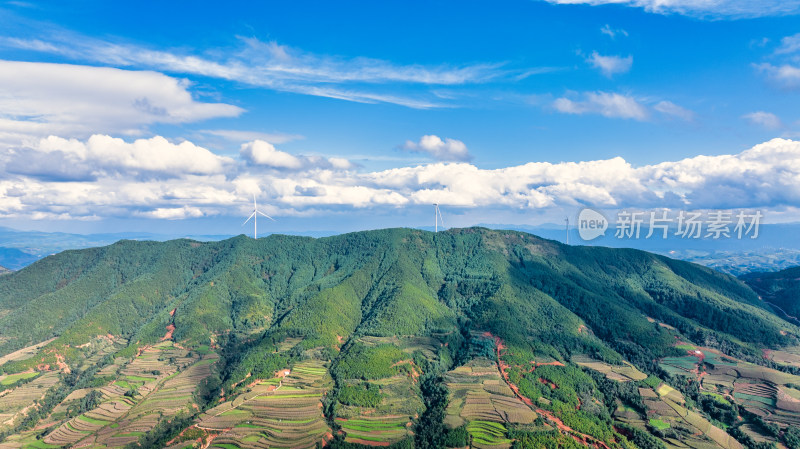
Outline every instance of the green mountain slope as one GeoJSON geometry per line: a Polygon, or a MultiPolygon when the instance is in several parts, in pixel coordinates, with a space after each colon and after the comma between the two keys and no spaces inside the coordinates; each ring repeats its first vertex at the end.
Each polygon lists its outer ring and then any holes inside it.
{"type": "Polygon", "coordinates": [[[782,316],[795,323],[800,323],[800,287],[800,267],[794,267],[776,272],[765,273],[761,272],[751,273],[740,277],[746,283],[763,298],[763,300],[777,307],[777,312],[782,316]]]}
{"type": "Polygon", "coordinates": [[[277,235],[255,240],[242,236],[219,242],[170,241],[165,243],[122,241],[108,247],[62,252],[0,279],[0,356],[0,387],[11,391],[0,398],[0,427],[7,447],[242,447],[290,447],[381,445],[412,447],[534,447],[577,444],[601,447],[737,447],[761,439],[793,444],[788,429],[800,416],[793,394],[800,382],[800,356],[795,356],[800,330],[766,310],[756,294],[737,279],[701,267],[639,251],[567,246],[523,233],[472,228],[436,233],[405,229],[363,232],[318,239],[277,235]],[[747,390],[709,360],[722,360],[750,376],[747,390]],[[33,408],[21,405],[24,398],[38,401],[33,408]],[[720,382],[706,387],[704,378],[720,382]]]}

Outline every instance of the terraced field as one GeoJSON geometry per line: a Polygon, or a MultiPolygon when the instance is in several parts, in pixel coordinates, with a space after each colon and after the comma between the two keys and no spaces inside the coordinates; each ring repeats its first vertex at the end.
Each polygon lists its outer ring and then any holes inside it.
{"type": "Polygon", "coordinates": [[[145,350],[131,361],[118,359],[97,374],[109,375],[118,371],[122,374],[119,379],[101,387],[74,391],[54,409],[49,418],[50,422],[63,420],[70,404],[74,404],[92,391],[101,393],[100,405],[95,408],[63,422],[43,439],[43,443],[56,447],[90,445],[94,447],[120,447],[137,440],[140,436],[154,427],[162,415],[172,415],[182,410],[188,411],[194,405],[193,394],[198,384],[211,373],[211,365],[218,359],[214,353],[201,359],[197,356],[188,357],[188,351],[176,347],[170,342],[163,342],[145,350]]]}
{"type": "MultiPolygon", "coordinates": [[[[380,400],[377,405],[369,406],[348,405],[338,402],[336,409],[337,423],[345,434],[345,441],[371,445],[386,446],[411,436],[411,427],[413,422],[424,410],[418,379],[421,369],[414,364],[413,357],[415,353],[433,362],[438,362],[438,349],[443,344],[439,339],[430,337],[380,337],[368,336],[359,338],[358,342],[368,347],[374,347],[380,345],[389,345],[400,350],[401,359],[393,364],[396,374],[376,379],[369,379],[369,385],[380,390],[380,400]]],[[[362,386],[362,378],[341,379],[337,381],[342,385],[353,386],[362,386]]]]}
{"type": "Polygon", "coordinates": [[[781,350],[773,350],[765,351],[765,358],[781,364],[800,367],[800,346],[785,347],[781,350]]]}
{"type": "Polygon", "coordinates": [[[584,367],[603,373],[609,379],[623,382],[644,380],[647,376],[627,361],[623,361],[623,365],[612,365],[592,358],[586,355],[579,355],[571,357],[572,362],[584,367]]]}
{"type": "Polygon", "coordinates": [[[505,440],[505,423],[520,424],[531,424],[538,415],[517,397],[501,377],[496,364],[488,359],[474,359],[467,364],[450,371],[444,378],[450,393],[449,403],[446,411],[445,424],[451,428],[455,428],[467,423],[467,428],[473,436],[475,447],[509,447],[510,441],[505,440]],[[497,431],[503,434],[498,436],[497,431]]]}
{"type": "Polygon", "coordinates": [[[676,390],[662,383],[656,389],[640,388],[639,391],[647,411],[646,417],[640,416],[635,410],[620,405],[614,413],[615,419],[637,427],[643,430],[648,426],[662,430],[671,429],[679,430],[670,434],[664,441],[670,449],[709,449],[713,448],[736,449],[743,449],[743,446],[723,430],[713,425],[698,413],[686,408],[684,397],[676,390]]]}
{"type": "Polygon", "coordinates": [[[346,434],[345,441],[350,442],[371,445],[388,445],[392,442],[399,441],[409,436],[409,431],[411,424],[407,416],[382,416],[378,417],[367,417],[347,419],[339,418],[336,420],[346,434]]]}
{"type": "Polygon", "coordinates": [[[800,377],[734,359],[711,349],[697,346],[688,350],[693,354],[683,357],[661,359],[661,366],[670,372],[699,379],[703,391],[733,400],[748,411],[782,427],[800,425],[800,395],[794,393],[790,385],[800,385],[800,377]]]}
{"type": "Polygon", "coordinates": [[[45,393],[59,381],[58,373],[54,372],[46,372],[29,382],[21,385],[9,391],[0,397],[0,430],[11,428],[26,413],[27,407],[31,406],[34,402],[44,397],[45,393]]]}
{"type": "Polygon", "coordinates": [[[332,437],[331,432],[325,421],[322,411],[322,397],[331,387],[332,382],[322,361],[306,360],[295,365],[286,376],[263,380],[254,379],[248,387],[249,391],[239,395],[209,410],[200,417],[197,424],[199,428],[221,432],[213,441],[212,448],[260,448],[277,447],[310,448],[332,437]]]}
{"type": "MultiPolygon", "coordinates": [[[[638,391],[646,410],[646,415],[642,415],[636,410],[617,401],[617,407],[613,414],[614,420],[645,430],[649,427],[660,430],[673,429],[678,430],[669,434],[673,436],[662,439],[669,449],[744,449],[742,445],[721,429],[713,425],[698,413],[686,408],[686,400],[681,393],[668,385],[661,383],[654,388],[639,387],[638,391]]],[[[662,360],[662,366],[669,365],[687,375],[697,368],[698,357],[687,356],[662,360]]],[[[632,380],[621,376],[599,363],[584,363],[582,359],[574,360],[578,364],[603,373],[610,379],[624,382],[632,380]]],[[[693,352],[695,348],[685,348],[693,352]]],[[[639,380],[644,380],[638,374],[639,380]]]]}
{"type": "Polygon", "coordinates": [[[472,421],[467,425],[467,430],[472,439],[472,446],[477,448],[486,449],[505,448],[510,446],[512,441],[505,437],[507,430],[503,424],[495,422],[478,420],[472,421]]]}

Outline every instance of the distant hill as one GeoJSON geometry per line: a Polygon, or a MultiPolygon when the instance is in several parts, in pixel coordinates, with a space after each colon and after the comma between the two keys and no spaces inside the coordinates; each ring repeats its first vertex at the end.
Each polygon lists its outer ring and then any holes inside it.
{"type": "Polygon", "coordinates": [[[0,266],[0,275],[7,274],[12,272],[13,271],[9,269],[2,266],[0,266]]]}
{"type": "MultiPolygon", "coordinates": [[[[760,224],[758,238],[754,239],[721,238],[717,239],[709,238],[696,239],[688,238],[681,238],[671,235],[667,239],[651,237],[650,239],[644,238],[648,232],[647,227],[643,225],[640,238],[618,238],[614,236],[615,230],[613,226],[607,230],[605,235],[590,241],[583,241],[576,229],[572,227],[569,234],[569,243],[573,245],[604,246],[618,248],[634,248],[700,264],[735,276],[758,271],[776,271],[800,264],[800,223],[784,223],[782,224],[760,224]]],[[[564,243],[566,239],[565,225],[547,224],[535,226],[496,224],[483,226],[493,229],[512,229],[530,233],[564,243]]]]}
{"type": "Polygon", "coordinates": [[[0,278],[0,389],[11,390],[0,397],[2,447],[152,447],[187,448],[312,447],[357,448],[376,445],[400,448],[467,447],[488,448],[591,447],[607,449],[686,447],[741,449],[764,441],[793,446],[800,417],[800,329],[774,315],[750,288],[737,279],[700,266],[636,250],[569,246],[520,232],[470,228],[434,233],[408,229],[368,231],[317,239],[278,235],[256,240],[243,236],[215,242],[180,240],[161,242],[121,241],[106,247],[64,251],[0,278]]]}
{"type": "Polygon", "coordinates": [[[16,248],[12,248],[0,247],[0,265],[16,270],[24,267],[40,259],[38,256],[27,253],[16,248]]]}
{"type": "MultiPolygon", "coordinates": [[[[610,229],[605,236],[588,242],[581,240],[575,228],[570,231],[570,244],[577,245],[640,249],[704,265],[734,276],[760,271],[776,271],[800,264],[800,240],[791,236],[800,235],[800,224],[768,224],[760,226],[761,236],[757,239],[681,239],[677,238],[661,239],[618,239],[613,236],[614,230],[610,229]]],[[[71,249],[81,249],[108,245],[121,240],[136,240],[165,241],[178,238],[188,238],[200,241],[215,241],[227,239],[232,235],[184,235],[131,232],[88,234],[75,234],[55,232],[23,231],[0,226],[0,264],[17,270],[48,255],[71,249]]],[[[563,225],[549,224],[534,226],[507,224],[487,224],[482,226],[497,230],[508,229],[530,233],[564,243],[566,239],[563,225]]],[[[291,235],[325,237],[337,234],[330,231],[296,231],[291,235]]],[[[433,227],[422,227],[423,230],[433,231],[433,227]]]]}
{"type": "MultiPolygon", "coordinates": [[[[72,249],[82,249],[109,245],[120,240],[131,240],[164,241],[181,238],[188,238],[199,241],[216,241],[230,238],[234,235],[163,234],[140,232],[131,232],[80,234],[58,232],[24,231],[0,226],[0,265],[6,266],[13,269],[19,269],[49,255],[72,249]]],[[[295,235],[328,236],[333,232],[299,232],[295,235]]]]}
{"type": "Polygon", "coordinates": [[[798,266],[775,272],[758,272],[750,273],[740,277],[746,283],[767,302],[777,309],[777,313],[800,325],[800,266],[798,266]]]}

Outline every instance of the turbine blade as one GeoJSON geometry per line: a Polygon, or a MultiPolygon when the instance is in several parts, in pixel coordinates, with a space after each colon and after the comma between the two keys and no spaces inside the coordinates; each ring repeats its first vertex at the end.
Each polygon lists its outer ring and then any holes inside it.
{"type": "Polygon", "coordinates": [[[277,221],[268,215],[260,211],[255,211],[259,214],[260,214],[265,217],[273,221],[277,221]]]}
{"type": "Polygon", "coordinates": [[[250,219],[254,217],[256,214],[257,213],[253,212],[242,225],[242,226],[247,223],[250,219]]]}
{"type": "Polygon", "coordinates": [[[439,216],[440,222],[441,220],[442,227],[445,227],[443,220],[443,218],[439,208],[437,204],[436,210],[439,216]]]}

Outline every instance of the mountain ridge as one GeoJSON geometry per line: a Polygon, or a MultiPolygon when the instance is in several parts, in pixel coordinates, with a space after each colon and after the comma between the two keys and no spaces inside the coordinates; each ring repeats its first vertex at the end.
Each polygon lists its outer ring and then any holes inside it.
{"type": "MultiPolygon", "coordinates": [[[[274,235],[256,240],[242,235],[218,242],[200,242],[183,239],[164,242],[122,241],[102,248],[64,251],[0,279],[0,355],[46,343],[29,351],[36,356],[12,358],[0,364],[6,375],[35,372],[33,383],[55,372],[85,373],[92,360],[109,384],[103,387],[80,386],[81,391],[105,391],[104,401],[86,411],[89,422],[106,422],[87,434],[72,435],[73,418],[59,410],[69,408],[71,391],[50,409],[39,412],[54,423],[43,436],[17,416],[6,437],[24,444],[37,435],[49,444],[84,441],[90,435],[99,447],[119,447],[105,436],[111,425],[129,426],[124,416],[99,416],[101,407],[150,407],[141,389],[160,392],[170,380],[161,374],[203,376],[190,396],[193,405],[183,429],[218,429],[221,443],[240,447],[260,438],[279,446],[268,424],[289,412],[265,412],[242,405],[229,415],[227,396],[249,403],[249,390],[264,396],[281,384],[280,372],[310,400],[302,415],[312,427],[298,441],[335,445],[379,443],[440,447],[445,436],[461,443],[465,434],[487,447],[544,439],[561,442],[556,434],[536,433],[564,421],[563,432],[612,448],[631,444],[615,427],[615,411],[591,404],[620,397],[617,384],[606,384],[603,376],[635,383],[649,377],[682,386],[666,361],[686,356],[685,344],[711,357],[718,352],[743,364],[800,373],[800,366],[782,362],[798,343],[799,328],[774,316],[745,284],[737,279],[700,266],[636,250],[568,246],[521,232],[468,228],[433,233],[399,227],[320,238],[274,235]],[[474,416],[464,401],[478,389],[487,393],[493,412],[474,416]],[[232,432],[240,416],[262,417],[259,430],[232,432]],[[395,423],[381,431],[370,419],[374,416],[395,423]],[[534,414],[545,417],[545,428],[531,427],[534,414]],[[126,388],[133,388],[128,406],[119,405],[126,388]],[[765,349],[784,358],[764,359],[765,349]],[[484,387],[465,386],[479,377],[484,387]]],[[[659,436],[646,422],[628,434],[642,442],[659,436]]],[[[143,438],[174,434],[150,423],[143,438]]],[[[176,416],[173,409],[159,409],[165,417],[176,416]]],[[[120,436],[129,445],[138,440],[120,436]]]]}

